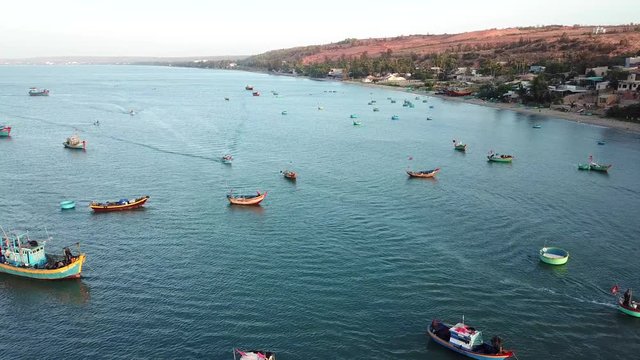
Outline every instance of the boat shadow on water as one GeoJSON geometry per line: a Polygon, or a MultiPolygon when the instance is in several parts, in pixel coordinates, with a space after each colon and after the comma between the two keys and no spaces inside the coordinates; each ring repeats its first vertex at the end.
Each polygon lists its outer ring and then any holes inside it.
{"type": "Polygon", "coordinates": [[[535,258],[531,257],[534,262],[535,260],[537,264],[537,268],[541,271],[545,271],[551,273],[556,276],[564,277],[568,275],[569,271],[568,270],[568,264],[558,265],[554,265],[545,263],[540,261],[537,257],[535,258]]]}
{"type": "Polygon", "coordinates": [[[23,278],[6,274],[0,274],[0,288],[3,289],[3,296],[7,297],[10,296],[16,299],[40,299],[44,302],[48,302],[54,300],[64,304],[77,304],[79,305],[87,303],[90,299],[90,288],[84,283],[82,279],[71,279],[59,281],[45,281],[33,279],[23,278]]]}
{"type": "Polygon", "coordinates": [[[260,215],[264,215],[265,209],[261,206],[239,206],[231,204],[227,204],[231,212],[240,213],[252,213],[260,215]]]}

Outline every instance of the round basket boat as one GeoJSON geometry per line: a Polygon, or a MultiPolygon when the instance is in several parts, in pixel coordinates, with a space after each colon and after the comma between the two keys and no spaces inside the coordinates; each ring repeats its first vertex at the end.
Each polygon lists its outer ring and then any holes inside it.
{"type": "Polygon", "coordinates": [[[561,265],[567,262],[569,257],[569,253],[565,250],[560,248],[554,247],[544,247],[540,250],[540,254],[539,256],[541,261],[548,264],[555,265],[561,265]]]}
{"type": "Polygon", "coordinates": [[[62,210],[74,209],[76,204],[74,203],[76,202],[69,200],[64,201],[60,202],[60,206],[62,210]]]}

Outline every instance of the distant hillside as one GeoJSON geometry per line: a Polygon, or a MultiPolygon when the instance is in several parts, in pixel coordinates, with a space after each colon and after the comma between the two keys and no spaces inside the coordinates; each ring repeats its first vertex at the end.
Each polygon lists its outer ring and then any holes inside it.
{"type": "Polygon", "coordinates": [[[415,63],[433,63],[436,55],[445,53],[454,58],[459,66],[477,65],[488,59],[495,61],[515,62],[531,64],[541,60],[568,61],[578,60],[595,65],[599,62],[607,61],[611,58],[634,55],[640,53],[640,26],[634,24],[601,27],[589,26],[551,26],[484,30],[457,34],[400,36],[392,38],[366,39],[348,39],[336,43],[270,51],[266,53],[253,56],[241,61],[243,65],[277,70],[283,64],[295,64],[305,66],[321,63],[337,63],[363,56],[371,58],[385,57],[410,58],[415,63]]]}

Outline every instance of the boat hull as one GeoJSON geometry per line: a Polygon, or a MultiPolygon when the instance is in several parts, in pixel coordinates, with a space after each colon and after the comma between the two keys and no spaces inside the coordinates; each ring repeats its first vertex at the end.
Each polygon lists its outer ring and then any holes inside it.
{"type": "Polygon", "coordinates": [[[82,267],[86,257],[84,254],[80,254],[71,264],[57,269],[37,269],[16,267],[6,264],[0,264],[0,272],[21,277],[42,280],[59,280],[79,278],[81,277],[82,267]]]}
{"type": "Polygon", "coordinates": [[[84,150],[85,148],[83,143],[76,145],[72,145],[65,142],[63,142],[63,145],[65,148],[77,150],[84,150]]]}
{"type": "Polygon", "coordinates": [[[76,205],[74,201],[63,201],[60,203],[61,209],[65,210],[70,209],[74,209],[76,205]]]}
{"type": "Polygon", "coordinates": [[[407,172],[408,175],[413,178],[432,178],[441,170],[438,168],[428,173],[423,173],[408,171],[407,172]]]}
{"type": "Polygon", "coordinates": [[[10,126],[6,126],[1,128],[0,129],[0,137],[6,137],[10,136],[11,128],[10,126]]]}
{"type": "Polygon", "coordinates": [[[258,205],[263,201],[267,194],[268,193],[264,192],[256,196],[250,197],[249,198],[240,196],[234,197],[230,195],[226,196],[231,205],[257,206],[258,205]]]}
{"type": "Polygon", "coordinates": [[[623,305],[621,301],[619,301],[618,304],[618,310],[625,314],[626,314],[633,317],[639,317],[640,319],[640,309],[634,309],[623,305]]]}
{"type": "Polygon", "coordinates": [[[471,352],[458,348],[438,337],[432,330],[431,325],[427,332],[431,339],[437,343],[448,349],[471,358],[478,359],[505,359],[509,358],[513,356],[512,352],[508,351],[502,354],[490,355],[471,352]]]}
{"type": "Polygon", "coordinates": [[[505,163],[511,163],[513,159],[512,157],[506,158],[492,157],[488,157],[488,161],[492,162],[505,163]]]}
{"type": "Polygon", "coordinates": [[[461,151],[463,152],[466,151],[466,144],[464,145],[457,145],[453,148],[456,150],[461,151]]]}
{"type": "Polygon", "coordinates": [[[567,263],[569,257],[569,253],[566,250],[558,248],[544,248],[540,250],[539,257],[541,261],[547,264],[554,265],[562,265],[567,263]]]}
{"type": "Polygon", "coordinates": [[[133,202],[134,203],[119,205],[104,205],[96,204],[98,205],[91,204],[90,207],[93,211],[97,213],[106,212],[120,211],[131,210],[136,209],[142,207],[146,203],[150,196],[145,196],[140,199],[133,202]]]}

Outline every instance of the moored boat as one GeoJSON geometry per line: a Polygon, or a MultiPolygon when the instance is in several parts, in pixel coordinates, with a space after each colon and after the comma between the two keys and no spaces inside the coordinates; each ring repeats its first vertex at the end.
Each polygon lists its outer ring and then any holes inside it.
{"type": "Polygon", "coordinates": [[[234,360],[276,360],[276,355],[273,351],[259,350],[248,350],[244,351],[239,349],[234,349],[233,355],[234,360]],[[238,354],[239,358],[236,357],[238,354]]]}
{"type": "Polygon", "coordinates": [[[285,110],[281,112],[281,115],[286,115],[289,113],[285,110]]]}
{"type": "Polygon", "coordinates": [[[263,201],[267,194],[267,192],[260,193],[259,191],[254,195],[235,195],[231,193],[226,196],[231,205],[259,205],[263,201]]]}
{"type": "Polygon", "coordinates": [[[246,85],[245,88],[245,90],[247,90],[251,91],[255,88],[251,85],[246,85]]]}
{"type": "Polygon", "coordinates": [[[296,180],[297,178],[297,173],[293,171],[287,170],[283,170],[285,171],[281,171],[284,177],[290,180],[296,180]]]}
{"type": "Polygon", "coordinates": [[[419,171],[412,171],[406,170],[407,174],[411,177],[427,178],[431,178],[435,176],[440,170],[440,168],[435,168],[435,169],[419,171]]]}
{"type": "Polygon", "coordinates": [[[2,229],[3,237],[0,243],[0,272],[8,274],[27,278],[45,280],[57,280],[77,278],[81,277],[82,267],[86,257],[82,252],[74,256],[69,248],[65,246],[63,255],[59,255],[49,254],[45,252],[45,245],[51,238],[44,240],[31,240],[27,233],[21,233],[14,231],[8,234],[2,229]]]}
{"type": "Polygon", "coordinates": [[[358,126],[362,125],[362,122],[360,121],[354,120],[353,123],[354,126],[358,126]]]}
{"type": "Polygon", "coordinates": [[[89,206],[94,212],[105,212],[118,211],[131,210],[136,209],[142,207],[146,203],[150,196],[144,195],[146,196],[139,197],[132,200],[124,198],[117,201],[103,203],[95,201],[91,202],[89,206]]]}
{"type": "MultiPolygon", "coordinates": [[[[640,302],[634,301],[632,298],[632,292],[630,288],[625,291],[624,296],[618,298],[617,305],[618,310],[628,315],[635,317],[640,317],[640,302]]],[[[618,287],[616,284],[611,291],[613,295],[617,295],[618,287]]]]}
{"type": "Polygon", "coordinates": [[[539,257],[542,262],[552,265],[560,265],[565,264],[568,260],[569,254],[566,250],[556,247],[543,247],[539,253],[539,257]]]}
{"type": "Polygon", "coordinates": [[[358,115],[356,114],[351,114],[350,117],[351,118],[353,119],[358,118],[358,115]]]}
{"type": "Polygon", "coordinates": [[[540,129],[542,126],[538,124],[534,125],[531,127],[535,129],[540,129]]]}
{"type": "Polygon", "coordinates": [[[578,164],[578,169],[581,170],[590,170],[590,165],[588,164],[578,164]]]}
{"type": "Polygon", "coordinates": [[[599,145],[604,145],[607,143],[603,140],[600,140],[596,143],[599,145]]]}
{"type": "Polygon", "coordinates": [[[6,137],[10,136],[11,128],[11,126],[4,125],[0,125],[0,137],[6,137]]]}
{"type": "Polygon", "coordinates": [[[454,139],[453,141],[454,149],[460,151],[465,152],[466,150],[467,145],[454,139]]]}
{"type": "Polygon", "coordinates": [[[511,163],[513,159],[513,155],[509,155],[494,153],[492,150],[487,157],[489,162],[492,162],[511,163]]]}
{"type": "Polygon", "coordinates": [[[260,96],[260,92],[256,91],[255,91],[251,94],[254,96],[260,96]]]}
{"type": "Polygon", "coordinates": [[[373,108],[373,112],[378,112],[381,110],[379,108],[375,107],[373,108]]]}
{"type": "Polygon", "coordinates": [[[397,115],[393,115],[391,118],[391,120],[399,120],[399,116],[397,115]]]}
{"type": "Polygon", "coordinates": [[[233,160],[233,159],[232,155],[228,154],[225,154],[221,159],[222,163],[227,164],[231,164],[233,160]]]}
{"type": "Polygon", "coordinates": [[[70,200],[68,200],[60,202],[60,206],[62,210],[74,209],[76,205],[74,201],[70,200]]]}
{"type": "Polygon", "coordinates": [[[608,172],[608,170],[613,166],[610,164],[600,164],[596,162],[593,160],[593,156],[589,155],[589,163],[585,164],[579,164],[578,167],[579,170],[590,170],[602,172],[608,172]]]}
{"type": "Polygon", "coordinates": [[[69,137],[68,137],[64,143],[63,141],[63,146],[66,148],[80,150],[86,150],[86,142],[85,140],[81,140],[78,135],[73,135],[69,137]]]}
{"type": "Polygon", "coordinates": [[[49,90],[47,89],[40,89],[33,87],[31,89],[30,87],[28,94],[31,96],[48,96],[49,94],[49,90]]]}
{"type": "Polygon", "coordinates": [[[431,323],[427,332],[431,339],[437,343],[457,353],[476,359],[506,359],[515,355],[512,350],[504,350],[502,346],[502,341],[499,337],[495,336],[491,339],[491,343],[485,343],[482,337],[482,333],[474,328],[463,323],[458,323],[452,326],[435,319],[431,323]]]}

